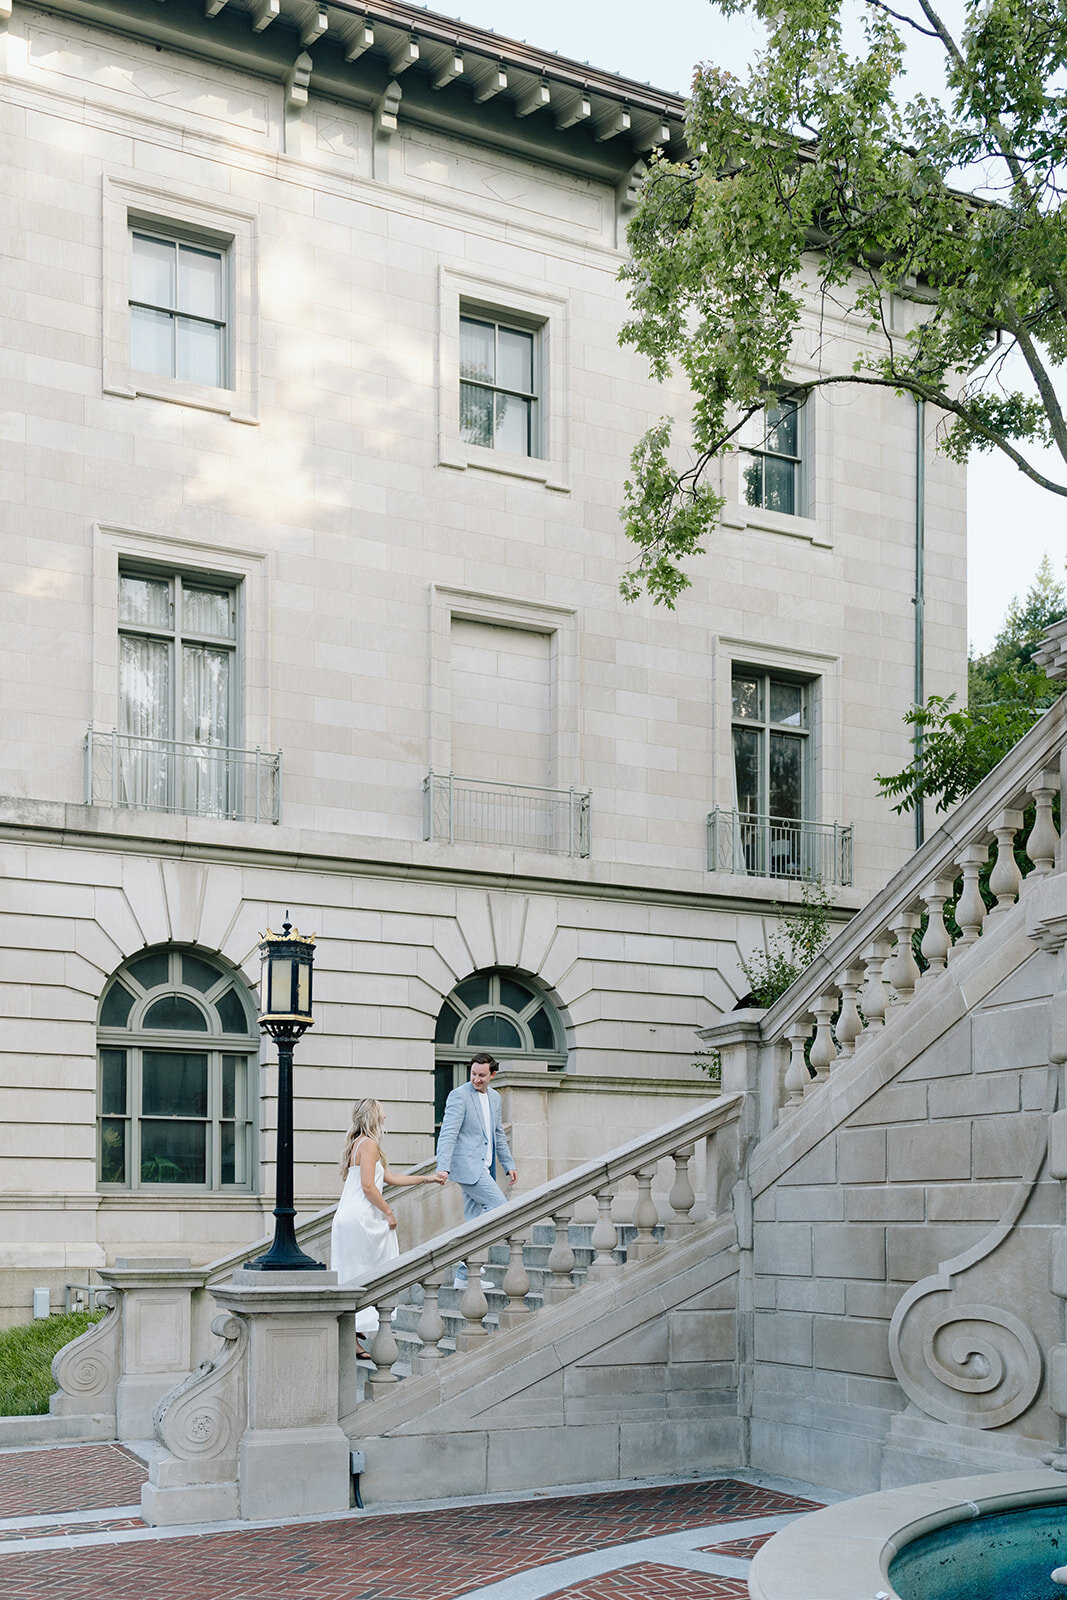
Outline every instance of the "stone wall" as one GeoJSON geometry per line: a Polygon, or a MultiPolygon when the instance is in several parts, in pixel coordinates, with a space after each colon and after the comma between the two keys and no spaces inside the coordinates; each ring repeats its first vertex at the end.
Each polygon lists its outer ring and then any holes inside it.
{"type": "Polygon", "coordinates": [[[911,1006],[855,1063],[839,1062],[827,1086],[760,1146],[753,1161],[754,1229],[751,1306],[741,1337],[752,1362],[751,1464],[852,1491],[964,1470],[965,1464],[1028,1464],[1059,1437],[1043,1381],[1043,1357],[1061,1338],[1062,1309],[1047,1287],[1050,1230],[1063,1221],[1062,1188],[1042,1162],[1059,1069],[1049,1065],[1049,1013],[1058,959],[1027,939],[1022,905],[988,920],[980,944],[954,952],[951,969],[923,981],[911,1006]],[[940,1282],[925,1286],[891,1342],[890,1319],[908,1288],[944,1265],[940,1282]]]}

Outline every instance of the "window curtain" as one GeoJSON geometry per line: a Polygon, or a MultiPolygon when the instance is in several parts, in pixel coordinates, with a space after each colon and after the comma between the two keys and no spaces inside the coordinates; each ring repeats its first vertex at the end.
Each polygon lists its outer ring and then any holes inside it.
{"type": "Polygon", "coordinates": [[[173,754],[171,744],[171,667],[170,648],[165,642],[129,635],[122,635],[120,662],[121,737],[119,743],[119,789],[124,805],[155,810],[168,809],[173,785],[169,780],[173,754]]]}
{"type": "Polygon", "coordinates": [[[184,785],[183,810],[199,814],[223,816],[232,814],[240,798],[231,792],[229,751],[230,653],[210,646],[190,645],[183,649],[183,738],[196,748],[188,751],[183,766],[184,785]]]}

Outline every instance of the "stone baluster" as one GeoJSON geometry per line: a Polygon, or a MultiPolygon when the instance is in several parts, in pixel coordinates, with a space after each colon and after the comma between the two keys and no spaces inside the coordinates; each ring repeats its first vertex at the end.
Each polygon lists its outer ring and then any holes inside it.
{"type": "Polygon", "coordinates": [[[611,1277],[618,1268],[614,1253],[618,1244],[617,1230],[611,1216],[614,1189],[610,1187],[597,1191],[598,1217],[592,1232],[591,1243],[596,1253],[587,1271],[586,1278],[587,1283],[601,1282],[611,1277]]]}
{"type": "Polygon", "coordinates": [[[1042,772],[1032,791],[1036,812],[1034,826],[1026,842],[1026,852],[1033,865],[1032,877],[1036,879],[1053,872],[1059,840],[1053,818],[1053,808],[1054,798],[1059,789],[1059,773],[1053,769],[1042,772]]]}
{"type": "Polygon", "coordinates": [[[477,1347],[487,1335],[484,1319],[488,1313],[488,1303],[482,1286],[481,1271],[487,1257],[487,1248],[478,1249],[467,1254],[468,1281],[461,1298],[459,1309],[464,1321],[456,1335],[456,1350],[465,1352],[477,1347]]]}
{"type": "Polygon", "coordinates": [[[896,946],[891,965],[890,980],[894,993],[893,1007],[905,1006],[910,1001],[920,974],[913,947],[913,935],[919,926],[920,918],[919,913],[911,910],[899,913],[893,925],[893,931],[896,936],[896,946]]]}
{"type": "Polygon", "coordinates": [[[498,1314],[500,1329],[510,1327],[530,1315],[525,1299],[530,1289],[530,1279],[523,1257],[525,1234],[518,1233],[508,1237],[509,1260],[502,1282],[502,1291],[508,1298],[507,1304],[498,1314]]]}
{"type": "Polygon", "coordinates": [[[810,1090],[814,1090],[827,1081],[833,1061],[837,1058],[838,1052],[832,1035],[831,1020],[837,1008],[837,996],[831,993],[822,995],[813,1003],[811,1008],[815,1018],[815,1034],[808,1057],[810,1065],[817,1075],[810,1085],[810,1090]]]}
{"type": "Polygon", "coordinates": [[[884,969],[892,950],[892,942],[885,933],[875,938],[866,949],[863,958],[866,964],[866,982],[863,993],[862,1006],[867,1030],[879,1029],[884,1025],[889,999],[883,975],[884,969]]]}
{"type": "Polygon", "coordinates": [[[569,1225],[573,1210],[571,1206],[551,1214],[556,1235],[546,1263],[552,1274],[551,1280],[546,1282],[544,1290],[544,1302],[545,1306],[559,1303],[571,1293],[574,1287],[572,1276],[575,1264],[575,1255],[569,1241],[569,1225]]]}
{"type": "Polygon", "coordinates": [[[781,1110],[781,1115],[789,1115],[800,1106],[809,1085],[812,1081],[805,1055],[806,1046],[811,1035],[811,1018],[806,1013],[795,1021],[786,1034],[790,1049],[790,1057],[783,1081],[786,1098],[781,1110]]]}
{"type": "Polygon", "coordinates": [[[841,993],[841,1006],[836,1028],[840,1056],[843,1060],[851,1057],[855,1051],[856,1043],[863,1031],[863,1022],[858,1003],[858,994],[864,978],[864,968],[857,966],[849,968],[838,976],[837,983],[841,993]]]}
{"type": "Polygon", "coordinates": [[[996,858],[989,878],[989,887],[997,902],[991,914],[1003,911],[1015,903],[1022,880],[1022,874],[1015,857],[1014,848],[1014,838],[1022,822],[1022,812],[1016,809],[1009,808],[1000,812],[993,823],[993,832],[997,843],[996,858]]]}
{"type": "Polygon", "coordinates": [[[399,1352],[392,1325],[392,1316],[395,1301],[378,1301],[379,1326],[368,1351],[375,1367],[368,1380],[368,1392],[371,1400],[388,1392],[388,1386],[395,1384],[399,1379],[392,1369],[398,1358],[399,1352]]]}
{"type": "Polygon", "coordinates": [[[691,1144],[677,1150],[673,1154],[675,1173],[674,1181],[668,1197],[669,1203],[674,1214],[666,1226],[666,1234],[669,1239],[683,1238],[692,1226],[690,1215],[696,1200],[689,1173],[690,1164],[695,1153],[695,1145],[691,1144]]]}
{"type": "Polygon", "coordinates": [[[445,1332],[445,1324],[440,1311],[438,1297],[440,1289],[451,1274],[450,1269],[448,1273],[434,1273],[423,1280],[423,1306],[416,1330],[423,1345],[417,1359],[417,1369],[420,1374],[432,1371],[437,1363],[446,1357],[446,1352],[440,1349],[440,1341],[445,1332]]]}
{"type": "Polygon", "coordinates": [[[945,968],[953,942],[944,921],[944,903],[951,895],[954,880],[947,878],[937,878],[927,885],[922,894],[928,920],[927,927],[921,942],[921,952],[928,965],[925,978],[945,968]]]}
{"type": "Polygon", "coordinates": [[[639,1192],[634,1212],[633,1221],[637,1231],[637,1239],[628,1254],[628,1258],[643,1260],[660,1246],[654,1235],[654,1230],[659,1222],[658,1208],[650,1193],[656,1170],[655,1166],[640,1169],[634,1174],[639,1192]]]}
{"type": "Polygon", "coordinates": [[[963,877],[963,886],[956,905],[955,920],[962,931],[957,944],[962,947],[972,944],[980,937],[987,910],[979,882],[980,874],[988,858],[988,846],[983,838],[970,843],[960,855],[959,862],[963,877]]]}

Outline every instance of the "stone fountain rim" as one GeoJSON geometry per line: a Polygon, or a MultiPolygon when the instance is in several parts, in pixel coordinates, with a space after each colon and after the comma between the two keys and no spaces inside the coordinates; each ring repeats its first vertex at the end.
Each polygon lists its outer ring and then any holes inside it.
{"type": "Polygon", "coordinates": [[[750,1600],[876,1600],[902,1600],[887,1576],[890,1563],[907,1544],[944,1526],[1002,1512],[1067,1500],[1067,1475],[1046,1468],[1021,1471],[990,1473],[923,1483],[848,1499],[797,1519],[776,1535],[755,1555],[749,1575],[750,1600]]]}

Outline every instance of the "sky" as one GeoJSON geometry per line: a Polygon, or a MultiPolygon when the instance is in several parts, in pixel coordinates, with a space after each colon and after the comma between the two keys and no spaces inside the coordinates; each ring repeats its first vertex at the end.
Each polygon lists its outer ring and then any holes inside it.
{"type": "MultiPolygon", "coordinates": [[[[540,0],[532,7],[527,0],[435,0],[431,7],[471,23],[666,90],[685,93],[695,61],[710,59],[740,75],[761,43],[761,31],[747,16],[722,18],[706,0],[659,0],[655,5],[628,0],[540,0]]],[[[1043,555],[1047,553],[1061,578],[1067,549],[1067,503],[1027,480],[1008,460],[993,453],[975,457],[968,470],[968,633],[972,648],[980,653],[989,648],[1013,597],[1022,597],[1030,587],[1043,555]]],[[[927,92],[937,92],[936,57],[919,60],[913,83],[927,92]]],[[[961,9],[960,0],[946,0],[940,10],[951,26],[961,9]]]]}

